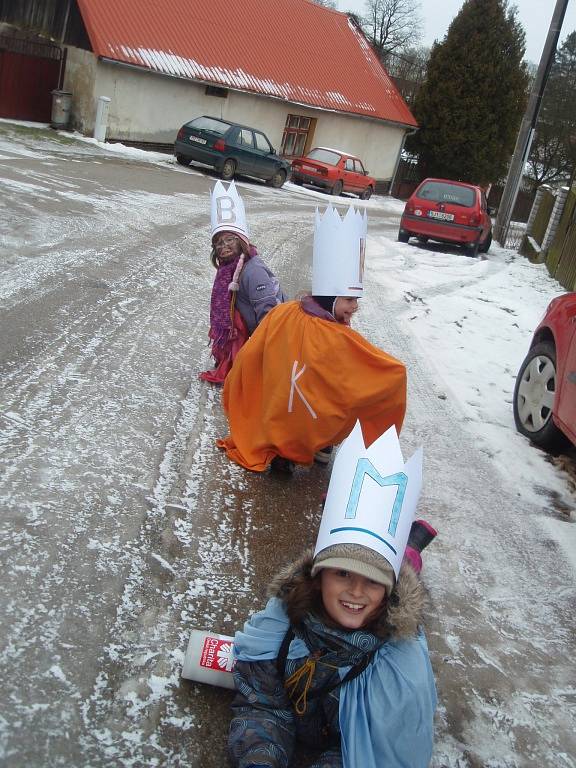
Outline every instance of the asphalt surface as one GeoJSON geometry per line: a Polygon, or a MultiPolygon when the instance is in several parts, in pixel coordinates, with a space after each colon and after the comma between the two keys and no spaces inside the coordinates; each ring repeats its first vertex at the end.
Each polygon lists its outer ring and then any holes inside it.
{"type": "MultiPolygon", "coordinates": [[[[62,141],[40,132],[0,128],[2,197],[0,373],[3,383],[1,498],[4,507],[1,668],[4,699],[0,712],[1,757],[5,766],[226,766],[225,744],[231,693],[181,680],[179,672],[190,629],[197,627],[232,634],[250,612],[262,606],[267,583],[279,567],[314,544],[329,469],[299,469],[291,479],[242,472],[215,449],[214,440],[226,432],[217,389],[197,381],[197,373],[208,365],[207,326],[212,270],[209,264],[209,191],[215,177],[165,164],[116,157],[90,145],[62,141]]],[[[504,487],[492,465],[463,427],[402,321],[403,309],[372,291],[364,301],[358,330],[409,365],[410,385],[404,455],[425,442],[433,481],[425,488],[424,511],[446,531],[425,559],[431,606],[428,632],[440,697],[434,765],[461,768],[576,765],[575,692],[572,680],[574,593],[556,567],[560,554],[521,525],[523,511],[516,508],[514,489],[504,487]],[[494,576],[512,561],[519,563],[513,590],[494,576]],[[485,531],[485,550],[472,551],[466,530],[485,531]]],[[[292,297],[309,288],[314,200],[293,191],[240,182],[254,242],[292,297]]],[[[384,210],[370,210],[370,231],[393,237],[399,221],[384,210]]],[[[448,279],[438,291],[457,290],[448,279]]],[[[417,266],[409,256],[405,269],[417,266]]]]}

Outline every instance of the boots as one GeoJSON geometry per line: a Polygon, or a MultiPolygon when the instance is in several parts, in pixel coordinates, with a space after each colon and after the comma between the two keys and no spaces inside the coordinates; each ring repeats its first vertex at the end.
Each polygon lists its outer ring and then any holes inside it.
{"type": "Polygon", "coordinates": [[[422,564],[421,551],[437,536],[437,531],[429,524],[423,520],[415,520],[412,524],[404,556],[404,559],[409,562],[418,574],[421,572],[422,564]]]}

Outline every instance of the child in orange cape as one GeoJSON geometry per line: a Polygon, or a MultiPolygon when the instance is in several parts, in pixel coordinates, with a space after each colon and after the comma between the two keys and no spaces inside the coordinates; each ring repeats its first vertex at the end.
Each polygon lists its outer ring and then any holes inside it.
{"type": "Polygon", "coordinates": [[[264,471],[274,460],[309,465],[319,451],[342,441],[350,432],[356,420],[360,421],[368,445],[394,424],[399,433],[404,418],[406,399],[406,370],[402,363],[371,344],[350,327],[350,320],[357,308],[357,300],[362,296],[366,217],[350,208],[343,221],[335,210],[329,207],[321,218],[317,213],[314,247],[312,296],[277,306],[267,315],[238,355],[225,381],[223,400],[231,435],[217,443],[232,460],[249,470],[264,471]]]}

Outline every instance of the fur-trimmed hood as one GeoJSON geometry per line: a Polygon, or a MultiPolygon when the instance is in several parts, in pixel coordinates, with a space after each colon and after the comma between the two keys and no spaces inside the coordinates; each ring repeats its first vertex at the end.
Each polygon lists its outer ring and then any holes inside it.
{"type": "MultiPolygon", "coordinates": [[[[401,568],[398,580],[388,599],[387,610],[383,611],[381,617],[370,626],[370,631],[382,639],[391,640],[406,640],[414,637],[418,631],[418,625],[422,623],[425,600],[425,590],[419,577],[408,563],[404,563],[401,568]]],[[[317,612],[319,601],[319,577],[312,578],[313,550],[308,550],[300,559],[290,564],[277,574],[269,586],[268,593],[270,597],[276,597],[283,601],[292,625],[299,625],[308,614],[317,612]]]]}

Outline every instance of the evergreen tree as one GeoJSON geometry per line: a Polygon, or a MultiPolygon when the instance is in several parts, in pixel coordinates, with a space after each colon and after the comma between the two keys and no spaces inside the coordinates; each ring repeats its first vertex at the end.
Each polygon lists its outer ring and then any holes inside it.
{"type": "Polygon", "coordinates": [[[516,18],[516,8],[508,8],[508,0],[466,0],[457,16],[453,20],[443,41],[433,47],[428,68],[427,79],[418,92],[413,111],[421,129],[407,142],[407,148],[419,155],[419,169],[422,176],[435,176],[485,185],[503,177],[513,150],[519,125],[526,106],[528,75],[523,59],[525,48],[525,33],[516,18]]]}

